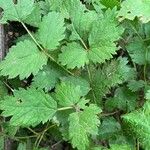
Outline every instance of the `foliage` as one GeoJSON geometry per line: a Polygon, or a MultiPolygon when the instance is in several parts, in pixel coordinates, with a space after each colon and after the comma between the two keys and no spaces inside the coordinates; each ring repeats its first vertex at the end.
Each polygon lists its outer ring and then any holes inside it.
{"type": "Polygon", "coordinates": [[[79,0],[16,0],[0,0],[0,6],[2,9],[2,15],[0,23],[8,25],[12,23],[21,26],[21,36],[14,40],[7,55],[0,63],[0,109],[1,113],[0,122],[1,133],[0,140],[0,149],[4,149],[6,140],[8,137],[14,140],[16,144],[14,149],[21,150],[43,150],[54,149],[59,150],[63,149],[92,150],[101,150],[105,149],[118,150],[150,149],[150,121],[149,117],[150,111],[150,96],[149,75],[150,55],[149,51],[150,47],[150,1],[148,0],[79,0]]]}

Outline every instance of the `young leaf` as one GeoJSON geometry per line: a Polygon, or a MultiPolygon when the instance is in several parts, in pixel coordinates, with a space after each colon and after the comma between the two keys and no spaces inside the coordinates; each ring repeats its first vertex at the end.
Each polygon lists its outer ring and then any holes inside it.
{"type": "Polygon", "coordinates": [[[117,51],[116,45],[114,42],[118,40],[123,32],[123,31],[122,27],[118,26],[118,23],[115,18],[116,16],[116,11],[115,9],[111,10],[108,9],[105,13],[103,17],[100,19],[94,24],[89,37],[89,41],[90,49],[88,55],[89,59],[95,63],[102,63],[106,61],[104,60],[108,60],[114,56],[111,55],[116,54],[116,49],[117,51]]]}
{"type": "Polygon", "coordinates": [[[31,126],[35,126],[42,122],[43,123],[47,122],[48,120],[52,119],[52,118],[57,110],[57,104],[53,99],[52,97],[47,94],[46,94],[41,90],[36,90],[35,88],[31,88],[26,90],[24,89],[20,89],[19,91],[15,91],[14,94],[14,96],[10,96],[6,97],[2,102],[1,100],[0,107],[2,111],[3,109],[3,111],[2,115],[6,117],[12,116],[11,121],[10,119],[10,124],[16,126],[26,126],[24,127],[31,126]]]}
{"type": "Polygon", "coordinates": [[[34,8],[34,0],[18,0],[16,5],[13,0],[0,0],[0,7],[4,10],[3,12],[3,16],[0,22],[2,23],[6,23],[8,21],[21,21],[26,19],[28,15],[30,15],[34,8]]]}
{"type": "Polygon", "coordinates": [[[77,112],[70,114],[69,119],[69,135],[71,142],[73,146],[74,149],[75,147],[79,150],[87,150],[89,147],[89,134],[92,135],[97,135],[98,133],[98,127],[100,124],[100,122],[97,115],[98,114],[101,112],[100,108],[93,104],[89,105],[91,106],[85,108],[83,112],[77,112]]]}
{"type": "Polygon", "coordinates": [[[66,46],[65,45],[62,49],[62,53],[59,56],[59,61],[60,61],[62,65],[67,65],[67,68],[72,69],[76,68],[75,67],[79,68],[81,67],[85,67],[83,66],[89,62],[89,60],[88,59],[86,50],[79,44],[74,42],[75,43],[71,43],[66,46]]]}
{"type": "Polygon", "coordinates": [[[148,0],[133,0],[135,1],[131,0],[125,0],[127,1],[123,1],[121,5],[121,8],[118,15],[119,16],[121,17],[121,20],[126,19],[126,18],[132,20],[137,16],[143,23],[146,23],[150,21],[150,9],[149,4],[150,6],[150,1],[148,0]]]}
{"type": "Polygon", "coordinates": [[[34,42],[27,40],[26,40],[22,42],[18,42],[16,46],[12,46],[10,49],[10,51],[7,55],[5,59],[0,63],[0,74],[6,76],[7,76],[8,74],[9,78],[14,78],[18,76],[22,79],[29,77],[31,74],[36,75],[41,68],[42,70],[42,66],[47,64],[47,61],[48,59],[46,55],[40,51],[39,51],[37,47],[34,43],[34,42]]]}
{"type": "Polygon", "coordinates": [[[55,94],[57,101],[58,99],[58,103],[62,106],[66,106],[65,107],[69,106],[73,106],[78,103],[81,99],[80,99],[82,95],[82,93],[80,87],[81,86],[77,86],[72,83],[68,82],[69,83],[62,82],[60,85],[56,86],[56,91],[55,89],[56,94],[56,96],[55,94]]]}
{"type": "Polygon", "coordinates": [[[50,51],[56,50],[59,45],[59,42],[64,39],[65,35],[64,33],[65,31],[64,23],[64,19],[60,13],[52,12],[51,11],[48,15],[44,16],[44,17],[42,21],[39,26],[38,37],[39,41],[40,41],[44,48],[50,51]]]}

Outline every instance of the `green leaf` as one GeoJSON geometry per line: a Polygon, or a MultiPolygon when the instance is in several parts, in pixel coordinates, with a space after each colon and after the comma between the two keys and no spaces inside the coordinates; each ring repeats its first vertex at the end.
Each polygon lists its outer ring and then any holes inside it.
{"type": "Polygon", "coordinates": [[[60,13],[52,12],[51,11],[48,15],[44,16],[43,20],[42,21],[39,26],[38,37],[39,40],[46,50],[47,49],[48,51],[52,51],[56,49],[57,49],[58,45],[59,47],[59,42],[64,39],[65,35],[64,33],[65,31],[64,23],[64,19],[60,13]]]}
{"type": "Polygon", "coordinates": [[[102,146],[97,146],[99,147],[95,147],[90,150],[106,150],[108,149],[102,146]]]}
{"type": "Polygon", "coordinates": [[[51,120],[57,110],[57,104],[53,99],[52,97],[47,94],[46,94],[41,90],[37,90],[33,88],[31,88],[26,90],[24,89],[20,89],[19,91],[15,91],[14,94],[14,96],[10,96],[6,97],[2,102],[1,100],[0,107],[2,111],[3,109],[3,111],[2,115],[6,117],[12,116],[11,121],[10,119],[10,124],[16,126],[35,126],[39,124],[40,122],[44,123],[48,121],[49,120],[51,120]]]}
{"type": "Polygon", "coordinates": [[[119,40],[120,37],[123,32],[122,26],[121,28],[118,24],[118,23],[115,18],[116,16],[116,11],[115,9],[111,10],[108,9],[105,13],[103,17],[102,17],[94,24],[90,34],[89,37],[89,41],[90,49],[88,55],[89,59],[95,63],[102,63],[106,61],[104,60],[108,60],[111,59],[113,54],[116,54],[117,47],[116,46],[115,41],[119,40]]]}
{"type": "Polygon", "coordinates": [[[10,51],[7,55],[5,59],[0,63],[0,70],[1,70],[0,74],[4,76],[9,76],[9,78],[14,78],[18,76],[22,79],[29,77],[31,74],[36,75],[41,68],[42,70],[42,66],[45,65],[46,65],[47,61],[48,60],[46,55],[40,51],[39,51],[37,47],[32,41],[26,40],[22,42],[18,42],[16,46],[12,46],[10,49],[10,51]]]}
{"type": "Polygon", "coordinates": [[[72,26],[73,30],[72,28],[74,36],[74,38],[72,34],[71,38],[71,40],[76,40],[76,39],[80,40],[81,38],[87,45],[88,41],[89,34],[95,21],[98,19],[98,16],[96,12],[94,11],[87,11],[89,12],[79,11],[77,8],[71,16],[72,24],[73,28],[72,26]]]}
{"type": "Polygon", "coordinates": [[[120,145],[114,144],[109,146],[111,147],[110,150],[132,150],[130,146],[128,145],[120,145]]]}
{"type": "Polygon", "coordinates": [[[135,110],[135,109],[137,105],[137,97],[136,93],[131,92],[130,90],[125,87],[122,87],[118,88],[115,92],[115,94],[113,98],[107,101],[106,102],[106,108],[110,111],[114,110],[112,109],[117,109],[117,108],[121,110],[128,111],[128,112],[131,111],[135,110]]]}
{"type": "Polygon", "coordinates": [[[71,43],[66,46],[65,45],[62,49],[62,53],[59,56],[59,61],[60,61],[62,65],[66,65],[68,67],[66,68],[73,69],[76,67],[79,68],[81,67],[84,67],[85,64],[88,64],[89,60],[88,59],[86,50],[83,48],[78,44],[74,42],[75,43],[71,43]]]}
{"type": "Polygon", "coordinates": [[[77,77],[69,76],[70,77],[65,77],[61,78],[62,81],[66,83],[70,83],[68,82],[72,83],[76,86],[80,86],[80,89],[82,93],[82,96],[85,96],[90,90],[90,83],[89,85],[88,81],[81,77],[77,77]]]}
{"type": "Polygon", "coordinates": [[[69,135],[71,142],[73,146],[74,149],[75,147],[79,150],[87,150],[89,147],[89,134],[92,135],[97,135],[98,133],[98,127],[100,124],[100,120],[98,118],[97,114],[98,114],[102,111],[95,105],[91,104],[90,106],[85,108],[83,112],[77,112],[70,114],[69,119],[69,135]]]}
{"type": "Polygon", "coordinates": [[[150,125],[150,122],[149,113],[144,112],[144,110],[137,110],[139,111],[135,111],[131,113],[124,115],[123,118],[124,122],[128,124],[130,129],[131,129],[131,131],[136,135],[136,139],[137,137],[145,150],[148,150],[150,146],[150,127],[149,129],[150,125]]]}
{"type": "Polygon", "coordinates": [[[26,19],[28,15],[30,15],[34,8],[34,0],[18,0],[17,4],[14,4],[13,0],[0,0],[0,6],[3,10],[3,16],[0,22],[2,23],[6,23],[8,21],[21,21],[26,19]]]}
{"type": "Polygon", "coordinates": [[[56,83],[60,80],[58,79],[64,75],[64,73],[58,66],[51,62],[46,66],[44,66],[44,68],[38,72],[38,73],[33,79],[32,86],[36,87],[40,89],[45,89],[46,91],[50,90],[55,87],[56,83]]]}
{"type": "Polygon", "coordinates": [[[70,16],[70,18],[72,22],[72,30],[73,32],[71,38],[73,40],[79,39],[77,40],[82,40],[87,44],[90,31],[91,31],[93,24],[98,18],[98,16],[96,12],[94,11],[90,11],[87,9],[86,9],[84,5],[80,2],[76,0],[72,1],[71,0],[69,7],[70,5],[69,11],[68,9],[70,16]]]}
{"type": "Polygon", "coordinates": [[[17,146],[17,150],[26,150],[27,148],[27,147],[26,143],[19,143],[18,148],[17,146]]]}
{"type": "Polygon", "coordinates": [[[48,0],[49,4],[49,10],[59,12],[66,18],[69,18],[68,9],[67,11],[66,4],[66,0],[56,0],[58,1],[54,0],[48,0]]]}
{"type": "Polygon", "coordinates": [[[127,84],[129,85],[127,85],[130,90],[134,92],[138,91],[145,86],[146,83],[142,80],[139,80],[135,81],[137,80],[132,80],[127,84]]]}
{"type": "Polygon", "coordinates": [[[102,99],[103,96],[108,93],[110,88],[122,83],[128,80],[129,79],[133,79],[134,77],[134,73],[133,69],[128,66],[127,64],[128,62],[126,58],[120,58],[117,60],[112,60],[111,62],[107,63],[105,63],[102,69],[99,69],[94,72],[96,73],[93,73],[93,77],[92,82],[93,88],[96,98],[98,102],[102,99]]]}
{"type": "Polygon", "coordinates": [[[150,49],[149,45],[148,45],[142,41],[140,41],[142,40],[138,38],[134,38],[126,47],[127,47],[127,51],[129,52],[130,57],[131,57],[133,62],[140,65],[143,65],[147,63],[150,64],[150,49]]]}
{"type": "Polygon", "coordinates": [[[5,97],[8,93],[8,91],[5,85],[1,80],[0,83],[0,100],[4,98],[4,95],[5,97]]]}
{"type": "Polygon", "coordinates": [[[120,7],[120,2],[121,4],[120,0],[110,0],[112,1],[104,0],[100,0],[101,4],[105,6],[107,8],[111,8],[112,10],[115,6],[120,7]]]}
{"type": "Polygon", "coordinates": [[[4,150],[4,147],[5,139],[2,135],[0,138],[0,150],[4,150]]]}
{"type": "Polygon", "coordinates": [[[150,9],[149,4],[150,6],[150,1],[148,0],[125,0],[127,1],[123,1],[121,5],[121,8],[119,12],[118,16],[121,17],[121,20],[126,19],[128,19],[133,20],[136,16],[139,17],[140,20],[144,23],[146,23],[150,21],[150,9]]]}
{"type": "Polygon", "coordinates": [[[28,14],[28,17],[23,21],[26,23],[30,25],[35,27],[39,27],[39,26],[41,22],[41,11],[39,6],[37,5],[39,4],[36,4],[33,10],[29,16],[28,14]]]}
{"type": "Polygon", "coordinates": [[[120,122],[118,122],[112,117],[106,117],[108,118],[104,118],[102,122],[102,123],[99,128],[99,132],[98,137],[103,140],[112,138],[114,136],[120,132],[121,132],[121,125],[118,123],[120,122]]]}
{"type": "Polygon", "coordinates": [[[82,95],[81,89],[80,86],[77,86],[70,82],[64,83],[66,82],[62,82],[60,85],[56,86],[56,91],[55,89],[56,94],[56,96],[55,94],[57,101],[58,99],[58,103],[62,106],[68,107],[69,106],[73,106],[78,103],[81,99],[80,99],[82,95]]]}
{"type": "Polygon", "coordinates": [[[14,137],[16,134],[19,128],[18,126],[13,126],[9,123],[11,122],[5,122],[2,124],[3,128],[3,132],[11,138],[15,138],[14,137]]]}

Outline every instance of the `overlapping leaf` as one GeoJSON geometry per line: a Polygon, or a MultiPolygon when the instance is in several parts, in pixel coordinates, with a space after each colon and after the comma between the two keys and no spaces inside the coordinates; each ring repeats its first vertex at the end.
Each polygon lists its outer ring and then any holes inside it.
{"type": "Polygon", "coordinates": [[[75,19],[75,23],[73,25],[74,31],[72,37],[72,38],[77,39],[79,40],[83,47],[83,48],[76,43],[72,43],[65,47],[64,48],[61,55],[59,59],[60,61],[63,65],[67,65],[68,68],[73,69],[76,67],[80,68],[84,66],[90,60],[94,62],[95,63],[102,63],[109,59],[113,57],[112,55],[117,53],[116,52],[117,48],[115,43],[114,42],[118,40],[119,40],[121,34],[122,34],[123,30],[119,25],[118,27],[118,23],[115,18],[116,17],[116,13],[115,9],[106,11],[106,12],[103,17],[99,18],[94,24],[92,24],[96,19],[97,18],[94,14],[94,12],[88,12],[92,15],[93,13],[93,19],[86,22],[84,11],[81,9],[80,11],[84,14],[79,16],[81,16],[81,18],[75,18],[78,16],[73,15],[74,18],[72,20],[74,21],[75,19]],[[82,20],[86,26],[84,26],[80,27],[80,23],[82,23],[82,20]],[[87,44],[89,40],[89,46],[88,48],[87,44]],[[83,20],[80,19],[82,18],[83,20]]]}

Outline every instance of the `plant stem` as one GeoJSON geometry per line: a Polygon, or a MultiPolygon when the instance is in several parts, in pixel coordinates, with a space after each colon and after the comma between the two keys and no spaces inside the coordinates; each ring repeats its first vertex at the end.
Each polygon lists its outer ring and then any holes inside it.
{"type": "Polygon", "coordinates": [[[136,139],[136,150],[140,150],[140,147],[138,139],[136,139]]]}
{"type": "Polygon", "coordinates": [[[36,135],[38,135],[40,134],[36,132],[32,129],[28,127],[27,129],[36,135]]]}
{"type": "MultiPolygon", "coordinates": [[[[43,138],[45,133],[51,128],[57,125],[55,124],[50,126],[45,128],[42,132],[38,138],[40,140],[37,140],[36,144],[35,144],[37,148],[38,148],[43,138]]],[[[48,124],[46,125],[48,126],[48,124]]]]}
{"type": "MultiPolygon", "coordinates": [[[[93,89],[92,82],[92,78],[90,69],[88,65],[86,66],[87,70],[90,84],[93,97],[94,101],[94,103],[98,103],[96,101],[96,97],[93,89]]],[[[80,40],[82,44],[86,51],[88,51],[88,49],[86,45],[80,36],[80,40]]]]}
{"type": "Polygon", "coordinates": [[[38,42],[34,37],[30,31],[28,29],[25,24],[21,21],[22,26],[23,26],[29,35],[35,43],[40,49],[40,50],[44,52],[44,54],[48,57],[60,67],[68,73],[73,76],[74,76],[74,74],[68,70],[58,63],[57,62],[51,55],[44,50],[44,49],[38,42]]]}
{"type": "Polygon", "coordinates": [[[94,103],[98,103],[96,101],[96,97],[93,89],[92,82],[92,77],[90,69],[88,65],[87,64],[87,68],[89,80],[90,84],[93,97],[94,103]]]}
{"type": "Polygon", "coordinates": [[[73,109],[73,107],[61,107],[63,108],[58,108],[57,111],[61,111],[66,110],[73,109]]]}
{"type": "Polygon", "coordinates": [[[14,137],[17,139],[25,139],[37,137],[37,135],[30,135],[32,136],[28,136],[18,137],[14,137]]]}
{"type": "Polygon", "coordinates": [[[101,113],[100,116],[103,117],[112,116],[118,113],[119,112],[121,111],[118,110],[114,112],[105,113],[101,113]]]}
{"type": "Polygon", "coordinates": [[[14,89],[9,86],[4,80],[3,82],[13,93],[14,91],[14,89]]]}
{"type": "Polygon", "coordinates": [[[147,79],[146,74],[147,69],[147,65],[148,55],[148,48],[146,48],[145,51],[145,62],[143,70],[144,68],[143,72],[144,76],[144,80],[146,83],[147,79]]]}

